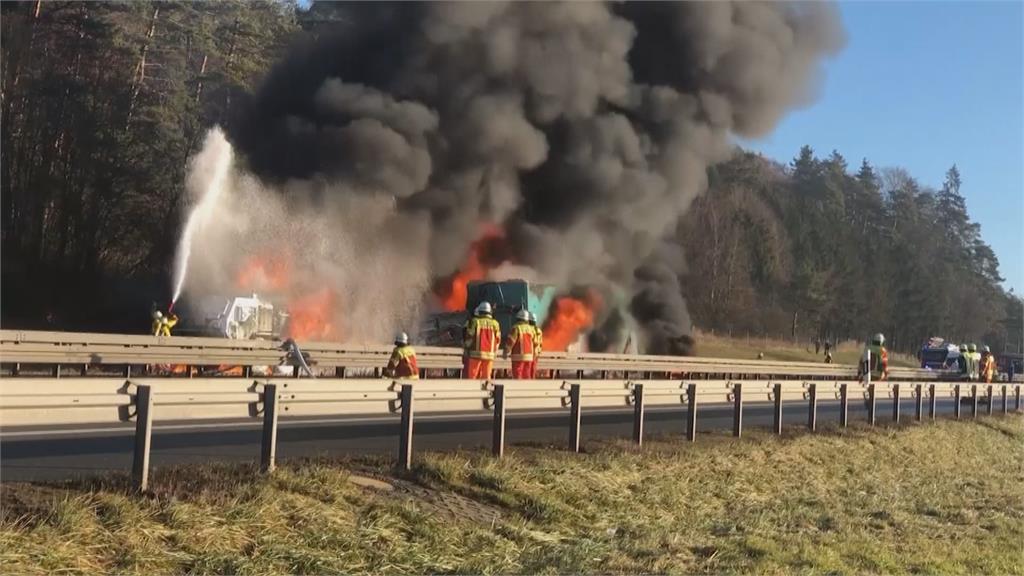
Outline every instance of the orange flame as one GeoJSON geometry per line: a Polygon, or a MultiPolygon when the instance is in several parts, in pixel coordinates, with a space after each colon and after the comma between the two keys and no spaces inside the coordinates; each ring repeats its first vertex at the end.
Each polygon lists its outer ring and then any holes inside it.
{"type": "Polygon", "coordinates": [[[337,333],[333,324],[335,301],[335,296],[329,288],[325,287],[317,291],[289,301],[288,306],[289,317],[285,335],[298,341],[307,340],[328,340],[337,338],[337,333]]]}
{"type": "Polygon", "coordinates": [[[288,261],[282,257],[269,257],[263,258],[256,256],[250,256],[237,273],[236,284],[240,290],[279,292],[287,288],[289,281],[289,270],[288,261]]]}
{"type": "Polygon", "coordinates": [[[304,283],[297,287],[290,266],[290,261],[285,254],[250,256],[237,272],[236,281],[239,290],[262,292],[273,295],[287,297],[286,307],[289,317],[282,337],[298,340],[329,340],[338,338],[338,332],[333,323],[335,318],[335,293],[327,286],[312,292],[303,290],[304,283]]]}
{"type": "Polygon", "coordinates": [[[558,297],[554,300],[543,328],[543,343],[545,350],[560,351],[566,351],[569,345],[576,341],[581,332],[592,327],[596,310],[600,305],[600,299],[592,292],[582,299],[569,296],[558,297]]]}
{"type": "Polygon", "coordinates": [[[489,271],[510,259],[510,251],[504,231],[495,225],[485,225],[480,236],[471,246],[465,263],[460,270],[437,283],[434,291],[442,308],[446,311],[461,311],[465,306],[470,282],[485,279],[489,271]]]}

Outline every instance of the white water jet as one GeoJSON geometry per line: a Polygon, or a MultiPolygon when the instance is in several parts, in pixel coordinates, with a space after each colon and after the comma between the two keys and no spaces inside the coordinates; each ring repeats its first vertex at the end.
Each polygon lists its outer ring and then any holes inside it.
{"type": "Polygon", "coordinates": [[[171,310],[180,297],[187,277],[189,261],[191,255],[193,239],[198,230],[205,226],[215,211],[218,200],[225,190],[233,158],[233,150],[220,127],[215,126],[207,133],[201,153],[192,160],[187,187],[193,197],[198,199],[189,216],[178,246],[175,263],[175,278],[173,295],[170,306],[171,310]]]}

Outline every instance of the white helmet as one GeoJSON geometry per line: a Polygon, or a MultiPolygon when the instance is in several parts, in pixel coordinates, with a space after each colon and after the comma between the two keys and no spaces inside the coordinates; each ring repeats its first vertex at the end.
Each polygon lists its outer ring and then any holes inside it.
{"type": "Polygon", "coordinates": [[[162,312],[158,310],[154,310],[152,314],[153,319],[159,320],[163,317],[162,312]]]}
{"type": "Polygon", "coordinates": [[[530,313],[525,309],[520,309],[515,316],[516,319],[521,321],[528,322],[530,318],[530,313]]]}
{"type": "Polygon", "coordinates": [[[407,332],[400,332],[395,335],[394,342],[397,345],[409,345],[409,338],[407,332]]]}
{"type": "Polygon", "coordinates": [[[987,353],[991,353],[990,348],[988,345],[986,345],[983,347],[983,351],[987,353]]]}
{"type": "Polygon", "coordinates": [[[883,345],[885,341],[885,337],[882,333],[878,333],[876,334],[875,334],[872,340],[873,343],[879,345],[883,345]]]}
{"type": "Polygon", "coordinates": [[[529,322],[536,324],[537,320],[536,316],[533,312],[529,312],[529,322]]]}
{"type": "Polygon", "coordinates": [[[492,313],[492,309],[490,303],[486,301],[483,301],[476,307],[475,312],[476,315],[489,315],[492,313]]]}

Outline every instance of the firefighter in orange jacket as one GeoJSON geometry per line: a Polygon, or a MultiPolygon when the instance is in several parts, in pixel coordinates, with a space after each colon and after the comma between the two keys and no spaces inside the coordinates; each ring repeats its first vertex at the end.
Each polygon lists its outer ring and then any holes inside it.
{"type": "Polygon", "coordinates": [[[981,378],[987,383],[991,383],[994,378],[996,371],[996,364],[994,356],[991,352],[989,346],[984,346],[982,356],[981,354],[980,373],[981,378]]]}
{"type": "Polygon", "coordinates": [[[531,370],[533,366],[535,349],[534,341],[536,334],[533,327],[529,323],[529,311],[522,309],[515,314],[516,321],[506,339],[504,357],[511,356],[512,374],[513,379],[531,379],[531,370]]]}
{"type": "Polygon", "coordinates": [[[501,332],[499,323],[493,319],[491,307],[488,302],[482,302],[477,307],[472,318],[466,324],[463,337],[464,357],[464,372],[463,377],[467,379],[490,379],[493,367],[493,363],[501,340],[501,332]]]}
{"type": "Polygon", "coordinates": [[[529,312],[530,324],[534,332],[534,354],[532,363],[530,369],[530,379],[536,378],[537,368],[538,363],[543,347],[543,332],[540,326],[538,326],[535,313],[529,312]]]}
{"type": "Polygon", "coordinates": [[[395,336],[395,346],[385,371],[385,375],[392,378],[410,380],[414,380],[419,378],[419,372],[417,360],[415,352],[412,346],[410,345],[408,336],[404,331],[395,336]]]}

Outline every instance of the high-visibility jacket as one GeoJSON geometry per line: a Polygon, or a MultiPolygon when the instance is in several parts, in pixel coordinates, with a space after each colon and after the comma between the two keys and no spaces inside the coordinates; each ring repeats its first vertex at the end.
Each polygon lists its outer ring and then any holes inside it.
{"type": "Polygon", "coordinates": [[[416,355],[412,346],[408,345],[404,345],[395,347],[389,360],[386,371],[386,375],[396,378],[413,379],[418,379],[419,375],[418,365],[416,355]]]}
{"type": "Polygon", "coordinates": [[[499,323],[490,316],[479,316],[471,318],[467,323],[464,332],[463,346],[469,357],[487,360],[494,360],[501,340],[501,332],[499,323]]]}
{"type": "Polygon", "coordinates": [[[989,382],[994,378],[996,370],[995,356],[990,353],[983,353],[981,361],[981,370],[980,374],[981,378],[988,382],[989,382]]]}
{"type": "Polygon", "coordinates": [[[882,379],[888,372],[888,353],[884,346],[872,344],[866,347],[866,351],[870,353],[870,366],[865,366],[865,360],[862,360],[859,372],[862,375],[870,371],[873,379],[882,379]]]}
{"type": "Polygon", "coordinates": [[[152,329],[154,336],[170,336],[170,330],[178,323],[178,317],[174,315],[153,320],[152,329]]]}
{"type": "Polygon", "coordinates": [[[968,378],[971,380],[977,380],[979,376],[981,357],[980,353],[976,352],[968,352],[967,357],[968,378]]]}
{"type": "Polygon", "coordinates": [[[543,348],[543,332],[540,326],[534,325],[530,325],[534,332],[534,352],[535,358],[540,356],[543,348]]]}
{"type": "Polygon", "coordinates": [[[527,322],[520,321],[513,325],[507,337],[505,347],[514,362],[529,362],[533,360],[535,351],[535,341],[536,333],[533,327],[527,322]]]}

